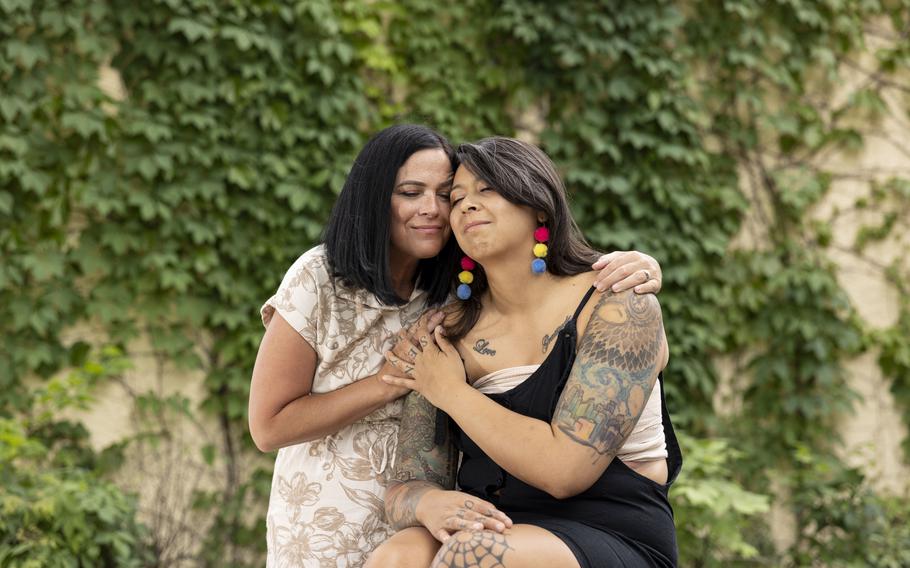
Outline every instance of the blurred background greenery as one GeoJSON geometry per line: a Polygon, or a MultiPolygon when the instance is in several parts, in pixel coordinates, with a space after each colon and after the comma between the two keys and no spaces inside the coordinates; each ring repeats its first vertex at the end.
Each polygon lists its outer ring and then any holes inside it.
{"type": "Polygon", "coordinates": [[[604,250],[637,248],[658,258],[664,268],[663,306],[672,355],[666,375],[668,404],[682,435],[686,466],[673,492],[683,566],[910,566],[910,499],[906,478],[906,417],[910,415],[910,306],[907,293],[910,186],[910,0],[463,1],[385,0],[154,0],[0,0],[0,566],[261,566],[271,458],[256,454],[245,428],[250,371],[262,332],[258,311],[294,258],[316,241],[354,155],[370,134],[400,119],[428,123],[457,141],[493,134],[516,135],[539,143],[562,168],[581,227],[604,250]]]}

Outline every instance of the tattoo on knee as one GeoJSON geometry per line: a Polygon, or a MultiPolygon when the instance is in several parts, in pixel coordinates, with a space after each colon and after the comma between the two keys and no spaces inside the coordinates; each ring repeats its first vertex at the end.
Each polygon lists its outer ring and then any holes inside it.
{"type": "Polygon", "coordinates": [[[504,568],[504,557],[506,552],[513,549],[508,543],[504,535],[489,531],[462,531],[452,536],[441,548],[434,559],[431,568],[504,568]]]}

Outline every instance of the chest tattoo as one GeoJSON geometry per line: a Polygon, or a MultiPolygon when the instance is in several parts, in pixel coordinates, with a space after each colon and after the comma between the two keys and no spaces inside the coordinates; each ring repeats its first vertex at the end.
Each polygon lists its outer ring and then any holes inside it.
{"type": "Polygon", "coordinates": [[[566,316],[564,322],[557,327],[552,334],[544,335],[542,342],[542,352],[545,353],[547,352],[549,345],[552,341],[570,320],[572,316],[566,316]]]}
{"type": "Polygon", "coordinates": [[[481,338],[476,341],[472,349],[482,355],[486,355],[495,356],[496,352],[494,349],[489,349],[490,341],[481,338]]]}

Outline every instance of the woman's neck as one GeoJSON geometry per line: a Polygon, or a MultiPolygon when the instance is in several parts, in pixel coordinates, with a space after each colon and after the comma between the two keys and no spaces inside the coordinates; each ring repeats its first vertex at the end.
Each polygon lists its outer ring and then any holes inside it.
{"type": "Polygon", "coordinates": [[[390,255],[390,273],[393,289],[398,297],[404,300],[408,300],[413,292],[418,262],[418,258],[409,258],[403,259],[396,255],[393,251],[390,255]]]}
{"type": "Polygon", "coordinates": [[[548,272],[541,274],[532,273],[530,265],[532,260],[524,258],[514,258],[497,260],[484,267],[489,287],[487,305],[501,314],[506,315],[517,312],[522,312],[539,307],[546,294],[552,290],[558,278],[548,272]]]}

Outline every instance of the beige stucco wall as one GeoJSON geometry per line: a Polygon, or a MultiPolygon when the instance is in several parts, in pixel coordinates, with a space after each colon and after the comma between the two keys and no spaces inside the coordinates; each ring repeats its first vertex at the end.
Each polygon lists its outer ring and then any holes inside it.
{"type": "MultiPolygon", "coordinates": [[[[844,419],[840,431],[844,441],[843,456],[850,464],[862,465],[876,488],[895,493],[907,492],[910,471],[902,461],[900,445],[908,433],[876,363],[877,352],[872,351],[845,363],[851,385],[861,396],[854,413],[844,419]]],[[[145,511],[154,512],[158,503],[187,503],[192,487],[213,488],[224,482],[216,476],[197,474],[204,468],[198,455],[202,446],[210,443],[220,448],[220,431],[211,418],[199,412],[199,423],[183,422],[177,429],[170,448],[151,460],[139,459],[132,470],[137,476],[134,486],[142,491],[145,511]],[[173,467],[186,467],[193,475],[184,475],[172,471],[173,467]]],[[[837,215],[833,222],[835,246],[826,252],[837,265],[837,276],[863,320],[872,328],[882,328],[893,324],[897,311],[897,291],[887,283],[881,269],[849,252],[858,227],[869,220],[866,214],[837,215]]],[[[892,116],[876,127],[886,136],[868,136],[866,148],[858,155],[830,155],[822,165],[844,173],[864,172],[879,176],[910,172],[910,153],[899,147],[901,143],[910,148],[910,127],[903,109],[906,102],[891,97],[892,116]]],[[[137,392],[148,390],[162,394],[181,392],[196,404],[203,398],[203,374],[162,367],[153,357],[140,355],[151,351],[141,343],[134,346],[136,367],[125,378],[128,385],[137,392]]],[[[133,431],[132,397],[121,385],[110,385],[98,393],[98,402],[82,416],[98,449],[107,446],[133,431]]],[[[858,195],[868,190],[868,184],[856,180],[842,179],[834,182],[830,192],[813,214],[822,219],[829,219],[836,209],[848,209],[858,195]]],[[[719,358],[717,362],[723,378],[716,401],[722,411],[735,410],[737,403],[737,383],[740,376],[736,359],[719,358]]],[[[778,505],[771,513],[776,541],[783,547],[791,541],[794,528],[792,517],[778,505]]],[[[755,217],[749,217],[733,246],[761,246],[762,228],[755,217]]],[[[901,250],[898,241],[908,242],[905,234],[892,241],[870,248],[871,257],[884,266],[901,250]]],[[[101,76],[101,86],[117,98],[124,96],[118,74],[106,67],[101,76]]],[[[528,115],[522,138],[533,140],[541,125],[539,116],[528,115]]],[[[191,518],[182,518],[161,529],[170,532],[193,523],[191,518]]],[[[187,532],[179,548],[191,547],[192,532],[187,532]]],[[[850,90],[851,82],[844,84],[844,94],[850,90]]]]}

